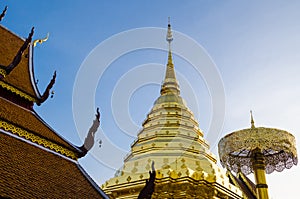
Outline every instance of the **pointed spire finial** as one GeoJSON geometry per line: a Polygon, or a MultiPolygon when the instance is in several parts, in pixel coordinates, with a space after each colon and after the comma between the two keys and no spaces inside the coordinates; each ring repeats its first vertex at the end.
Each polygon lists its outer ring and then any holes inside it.
{"type": "Polygon", "coordinates": [[[251,120],[251,128],[255,128],[254,121],[253,117],[252,110],[250,110],[251,120]]]}
{"type": "Polygon", "coordinates": [[[180,93],[178,82],[177,82],[175,73],[174,66],[172,58],[171,43],[173,39],[170,22],[170,18],[168,18],[168,27],[166,39],[169,45],[168,60],[167,64],[165,77],[161,90],[161,94],[172,93],[179,95],[180,93]]]}
{"type": "Polygon", "coordinates": [[[173,39],[171,27],[170,21],[170,17],[168,17],[168,30],[166,40],[168,41],[169,45],[169,49],[170,51],[170,46],[173,39]]]}
{"type": "Polygon", "coordinates": [[[172,30],[171,31],[170,17],[168,17],[168,29],[166,39],[169,44],[169,48],[168,59],[168,65],[173,65],[171,49],[171,42],[173,41],[172,30]]]}

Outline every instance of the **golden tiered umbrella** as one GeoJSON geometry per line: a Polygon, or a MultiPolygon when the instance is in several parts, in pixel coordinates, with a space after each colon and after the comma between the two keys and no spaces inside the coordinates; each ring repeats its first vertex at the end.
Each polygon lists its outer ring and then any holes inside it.
{"type": "Polygon", "coordinates": [[[286,131],[273,128],[255,127],[251,111],[251,128],[236,131],[227,135],[221,139],[218,145],[220,158],[222,166],[227,168],[228,170],[236,172],[241,172],[247,175],[251,173],[254,173],[256,184],[256,191],[259,199],[268,199],[268,187],[266,181],[265,173],[270,174],[275,170],[280,172],[287,168],[289,168],[298,163],[295,138],[293,135],[286,131]]]}

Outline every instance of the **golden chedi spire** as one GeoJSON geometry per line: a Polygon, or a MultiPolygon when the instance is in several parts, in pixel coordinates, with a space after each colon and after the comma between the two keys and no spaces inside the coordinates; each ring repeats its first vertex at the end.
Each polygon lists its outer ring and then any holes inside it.
{"type": "Polygon", "coordinates": [[[155,162],[156,177],[155,178],[155,189],[152,198],[194,198],[197,196],[204,198],[213,198],[215,195],[222,196],[234,195],[234,198],[240,198],[241,193],[239,189],[229,184],[229,180],[226,176],[226,173],[217,166],[216,161],[216,157],[209,151],[209,145],[205,139],[197,121],[196,121],[192,112],[187,106],[184,100],[180,95],[179,85],[176,79],[174,66],[172,58],[171,43],[173,40],[170,22],[168,23],[167,38],[169,46],[168,59],[165,77],[161,87],[160,95],[151,109],[142,125],[142,130],[138,133],[137,138],[131,146],[130,154],[125,158],[123,167],[117,172],[115,176],[102,185],[104,191],[113,198],[137,198],[139,193],[145,185],[146,180],[149,179],[149,174],[152,162],[155,162]]]}
{"type": "Polygon", "coordinates": [[[170,21],[169,19],[167,35],[166,39],[168,43],[169,47],[168,55],[168,59],[167,64],[165,78],[163,84],[161,88],[161,94],[167,94],[172,93],[178,95],[180,94],[179,86],[177,81],[176,78],[173,61],[172,58],[171,43],[173,40],[172,32],[171,27],[170,21]]]}

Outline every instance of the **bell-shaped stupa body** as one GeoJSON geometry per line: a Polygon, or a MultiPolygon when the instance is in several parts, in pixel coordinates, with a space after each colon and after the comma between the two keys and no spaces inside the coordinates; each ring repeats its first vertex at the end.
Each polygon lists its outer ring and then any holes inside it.
{"type": "Polygon", "coordinates": [[[152,163],[153,161],[156,172],[155,188],[152,197],[157,199],[168,198],[242,198],[242,192],[236,187],[230,183],[225,171],[220,168],[216,163],[216,157],[210,152],[208,143],[203,137],[203,133],[200,129],[198,123],[195,119],[193,114],[186,104],[184,100],[180,95],[179,85],[176,77],[172,59],[171,44],[172,39],[171,26],[168,24],[168,31],[167,40],[169,43],[168,62],[167,62],[165,78],[161,87],[160,95],[154,105],[143,124],[143,128],[138,134],[137,138],[131,146],[131,151],[124,161],[123,167],[118,171],[114,177],[107,181],[102,186],[103,190],[112,198],[129,198],[136,199],[148,178],[152,163]]]}

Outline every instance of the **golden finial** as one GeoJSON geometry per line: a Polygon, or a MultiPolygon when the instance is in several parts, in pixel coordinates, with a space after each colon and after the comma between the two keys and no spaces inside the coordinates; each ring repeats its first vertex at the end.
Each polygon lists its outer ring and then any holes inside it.
{"type": "Polygon", "coordinates": [[[178,82],[177,82],[175,73],[174,66],[172,59],[171,42],[173,40],[170,22],[170,17],[168,20],[168,28],[167,32],[166,39],[169,45],[168,59],[167,64],[166,70],[165,77],[163,84],[161,88],[161,94],[169,93],[171,92],[177,95],[181,94],[180,93],[178,82]]]}
{"type": "Polygon", "coordinates": [[[166,39],[169,43],[169,47],[170,47],[170,43],[171,43],[173,39],[172,34],[170,21],[170,17],[168,17],[168,30],[166,39]]]}
{"type": "Polygon", "coordinates": [[[46,41],[47,41],[49,37],[49,33],[47,33],[47,36],[45,38],[41,39],[34,40],[33,45],[35,47],[37,43],[43,44],[42,43],[46,41]]]}
{"type": "Polygon", "coordinates": [[[166,39],[169,44],[169,48],[168,59],[168,65],[173,65],[172,62],[172,58],[171,47],[171,43],[173,39],[171,27],[170,21],[170,17],[168,17],[168,29],[166,39]]]}
{"type": "Polygon", "coordinates": [[[252,113],[252,110],[250,110],[251,120],[251,128],[255,128],[254,121],[252,113]]]}

